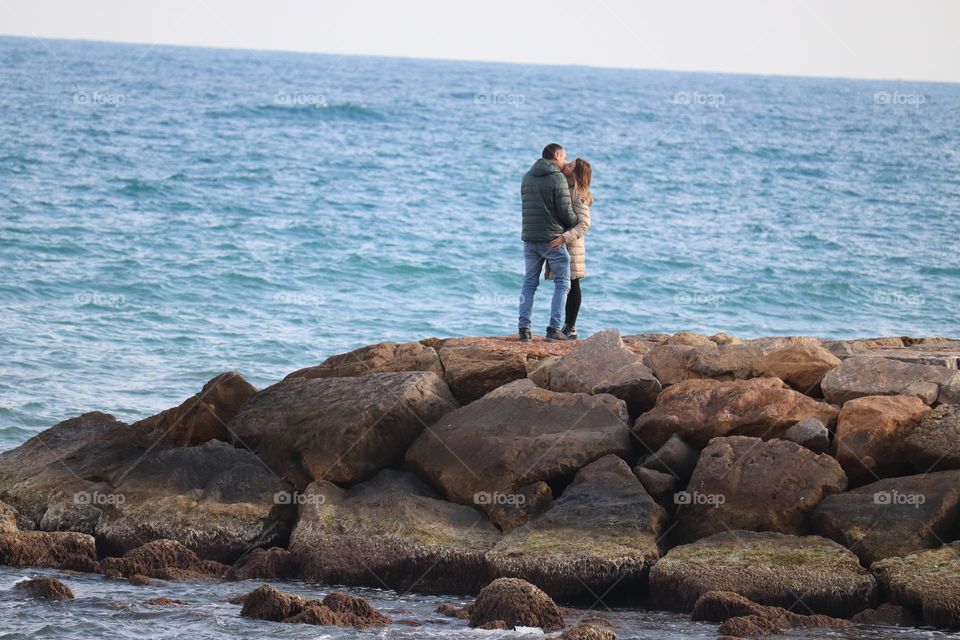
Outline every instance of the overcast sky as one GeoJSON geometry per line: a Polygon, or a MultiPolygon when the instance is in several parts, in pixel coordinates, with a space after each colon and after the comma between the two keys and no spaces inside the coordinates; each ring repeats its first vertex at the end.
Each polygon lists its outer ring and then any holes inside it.
{"type": "Polygon", "coordinates": [[[925,80],[960,82],[960,0],[470,0],[153,0],[0,0],[0,34],[44,37],[415,57],[750,73],[925,80]]]}

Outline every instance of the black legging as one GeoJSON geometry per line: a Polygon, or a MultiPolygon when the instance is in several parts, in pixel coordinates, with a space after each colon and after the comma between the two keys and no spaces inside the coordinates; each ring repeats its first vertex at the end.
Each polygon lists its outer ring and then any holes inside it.
{"type": "Polygon", "coordinates": [[[571,327],[575,327],[581,304],[581,291],[579,279],[571,279],[571,287],[567,298],[565,310],[565,325],[571,327]]]}

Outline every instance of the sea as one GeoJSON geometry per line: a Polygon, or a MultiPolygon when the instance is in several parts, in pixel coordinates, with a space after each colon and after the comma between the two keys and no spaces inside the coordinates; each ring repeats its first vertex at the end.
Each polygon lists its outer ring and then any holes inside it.
{"type": "MultiPolygon", "coordinates": [[[[593,203],[579,329],[582,336],[613,326],[624,332],[727,332],[738,336],[803,335],[837,338],[885,335],[960,336],[960,84],[759,76],[441,61],[0,37],[0,451],[62,420],[95,409],[130,422],[179,403],[221,371],[238,370],[259,389],[336,353],[375,342],[514,333],[523,263],[520,236],[519,180],[547,143],[555,141],[593,165],[593,203]]],[[[270,637],[262,625],[237,620],[223,585],[167,585],[142,591],[80,575],[72,580],[82,596],[76,602],[48,606],[0,599],[0,638],[90,637],[107,633],[116,637],[270,637]],[[149,591],[184,593],[192,604],[166,610],[139,605],[149,591]]],[[[621,638],[712,638],[716,628],[666,614],[627,612],[638,620],[621,638]]],[[[484,637],[485,633],[450,625],[389,631],[389,637],[484,637]]],[[[801,637],[934,637],[933,632],[837,635],[819,632],[801,637]]],[[[547,325],[549,290],[542,289],[535,306],[535,331],[547,325]]],[[[0,587],[33,572],[0,567],[0,587]]],[[[317,630],[285,627],[284,636],[316,637],[317,630]]],[[[432,607],[432,601],[411,596],[413,610],[432,607]]]]}

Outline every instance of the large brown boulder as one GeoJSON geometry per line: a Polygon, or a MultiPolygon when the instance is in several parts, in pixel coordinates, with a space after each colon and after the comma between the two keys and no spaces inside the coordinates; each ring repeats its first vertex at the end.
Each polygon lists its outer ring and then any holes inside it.
{"type": "Polygon", "coordinates": [[[907,363],[892,359],[866,355],[849,357],[824,377],[821,386],[827,402],[842,405],[851,400],[866,396],[896,395],[913,396],[919,398],[929,405],[937,401],[943,389],[949,391],[960,385],[960,371],[940,366],[907,363]]]}
{"type": "Polygon", "coordinates": [[[856,555],[836,543],[818,536],[801,537],[769,532],[753,532],[736,530],[714,535],[690,544],[675,547],[656,563],[650,572],[650,590],[655,602],[668,609],[692,609],[699,597],[709,591],[732,591],[760,604],[783,607],[793,611],[845,617],[874,604],[877,596],[877,585],[872,575],[860,565],[856,555]]]}
{"type": "Polygon", "coordinates": [[[692,445],[704,448],[713,437],[731,435],[744,435],[765,438],[782,438],[788,428],[804,418],[813,417],[820,419],[824,424],[834,424],[838,410],[830,405],[817,401],[789,388],[777,378],[757,378],[757,379],[720,382],[713,380],[688,380],[669,387],[661,393],[654,408],[637,419],[633,429],[641,441],[651,450],[658,448],[675,432],[692,445]]]}
{"type": "MultiPolygon", "coordinates": [[[[95,526],[95,535],[103,550],[114,555],[120,555],[151,540],[164,539],[176,540],[191,549],[203,558],[229,563],[251,548],[281,544],[289,533],[289,521],[293,511],[277,497],[289,493],[291,487],[276,476],[251,452],[239,449],[220,441],[214,440],[194,447],[147,451],[138,461],[108,477],[111,492],[105,496],[102,512],[95,526]]],[[[97,502],[97,495],[91,495],[90,502],[97,502]]]]}
{"type": "Polygon", "coordinates": [[[172,446],[187,447],[213,440],[230,441],[226,425],[246,402],[257,390],[237,372],[232,371],[218,375],[205,384],[201,391],[177,406],[133,424],[132,429],[147,431],[166,441],[172,446]]]}
{"type": "Polygon", "coordinates": [[[924,415],[918,427],[903,441],[903,457],[916,471],[925,472],[953,469],[960,469],[960,405],[944,404],[924,415]]]}
{"type": "Polygon", "coordinates": [[[404,452],[426,427],[457,406],[446,384],[432,372],[400,372],[396,373],[378,373],[348,378],[292,378],[272,386],[257,394],[228,425],[234,444],[250,449],[276,473],[300,490],[315,479],[350,484],[368,479],[381,469],[398,464],[403,458],[404,452]]]}
{"type": "Polygon", "coordinates": [[[513,629],[517,627],[538,627],[545,631],[557,630],[565,627],[561,610],[548,595],[533,585],[521,579],[509,578],[498,578],[483,588],[470,608],[470,627],[480,627],[501,621],[505,629],[513,629]]]}
{"type": "MultiPolygon", "coordinates": [[[[553,392],[539,388],[529,379],[513,382],[464,407],[446,415],[424,433],[407,452],[406,463],[409,468],[440,490],[448,500],[480,507],[500,524],[502,520],[498,507],[503,503],[514,504],[519,511],[529,514],[527,500],[532,487],[540,483],[557,483],[563,481],[594,460],[609,454],[630,457],[632,446],[625,403],[613,396],[553,392]]],[[[512,517],[511,526],[518,523],[512,517]]]]}
{"type": "Polygon", "coordinates": [[[105,575],[116,577],[144,576],[170,580],[179,580],[212,577],[222,577],[229,567],[216,561],[200,559],[192,550],[173,540],[160,539],[152,541],[131,550],[121,557],[107,557],[102,562],[102,569],[105,575]]]}
{"type": "Polygon", "coordinates": [[[813,513],[813,532],[837,541],[852,550],[867,564],[880,559],[907,554],[917,550],[939,546],[942,540],[950,540],[957,536],[960,519],[960,470],[948,471],[885,479],[853,490],[826,498],[813,513]]]}
{"type": "Polygon", "coordinates": [[[852,482],[858,484],[902,473],[907,469],[902,449],[904,441],[917,427],[929,409],[919,398],[904,396],[866,396],[846,402],[841,410],[838,419],[835,440],[837,458],[852,482]]]}
{"type": "Polygon", "coordinates": [[[18,448],[0,454],[0,498],[12,505],[43,531],[73,531],[95,535],[106,553],[120,554],[151,539],[172,538],[185,543],[204,557],[229,560],[251,547],[282,539],[288,534],[275,507],[274,493],[288,488],[251,454],[216,439],[192,447],[174,447],[206,437],[209,416],[226,419],[250,389],[238,374],[219,375],[194,397],[178,407],[130,426],[107,414],[95,412],[67,420],[34,436],[18,448]]]}
{"type": "Polygon", "coordinates": [[[925,622],[933,627],[960,629],[960,542],[954,542],[933,550],[923,551],[902,557],[891,558],[872,564],[870,569],[876,576],[884,597],[893,603],[902,605],[921,614],[925,622]]]}
{"type": "Polygon", "coordinates": [[[754,377],[754,369],[758,361],[763,357],[765,347],[755,344],[727,342],[719,345],[712,341],[694,346],[680,342],[668,342],[651,347],[644,357],[644,364],[651,369],[664,387],[691,379],[742,380],[754,377]]]}
{"type": "Polygon", "coordinates": [[[319,365],[298,370],[288,375],[285,379],[302,378],[355,377],[375,373],[414,371],[431,372],[442,377],[443,369],[438,354],[433,348],[417,342],[398,344],[390,341],[362,347],[347,353],[331,356],[319,365]]]}
{"type": "Polygon", "coordinates": [[[821,345],[818,340],[810,339],[796,341],[782,348],[771,351],[759,359],[754,366],[754,374],[759,377],[777,377],[793,388],[805,394],[814,394],[819,392],[819,386],[824,376],[831,370],[840,364],[840,360],[821,345]]]}
{"type": "Polygon", "coordinates": [[[827,496],[847,489],[847,478],[835,459],[827,455],[818,455],[797,444],[782,440],[765,441],[754,437],[734,436],[713,439],[701,454],[686,491],[678,493],[677,526],[675,533],[678,540],[691,541],[732,529],[777,532],[798,535],[807,534],[811,512],[827,496]]]}
{"type": "Polygon", "coordinates": [[[558,360],[551,368],[549,379],[550,389],[558,392],[608,393],[624,400],[631,415],[636,416],[651,408],[662,388],[660,383],[653,374],[643,363],[642,357],[626,347],[616,329],[609,329],[598,333],[581,342],[569,353],[558,360]]]}
{"type": "Polygon", "coordinates": [[[489,577],[484,554],[495,545],[501,535],[482,513],[473,508],[444,501],[413,475],[386,469],[369,481],[345,490],[325,481],[314,482],[299,497],[299,519],[290,540],[292,563],[301,578],[326,583],[386,587],[403,592],[410,590],[439,593],[476,593],[489,577]]]}
{"type": "Polygon", "coordinates": [[[101,480],[117,471],[133,465],[156,441],[142,431],[134,430],[127,424],[116,420],[111,414],[92,412],[62,422],[32,437],[17,448],[0,453],[0,499],[15,508],[35,525],[52,530],[71,530],[92,534],[101,512],[101,505],[74,496],[111,493],[111,488],[101,480]]]}
{"type": "Polygon", "coordinates": [[[649,495],[624,461],[615,455],[608,455],[584,467],[549,510],[506,535],[487,555],[494,575],[522,578],[538,586],[555,599],[569,601],[609,593],[613,590],[628,591],[645,588],[649,568],[659,556],[658,542],[666,519],[666,513],[649,495]]]}
{"type": "Polygon", "coordinates": [[[462,338],[445,340],[439,348],[439,356],[443,365],[445,379],[457,400],[463,404],[477,400],[498,387],[526,377],[531,360],[542,360],[550,356],[562,356],[576,346],[571,342],[549,342],[538,340],[528,343],[521,343],[514,338],[462,338]]]}

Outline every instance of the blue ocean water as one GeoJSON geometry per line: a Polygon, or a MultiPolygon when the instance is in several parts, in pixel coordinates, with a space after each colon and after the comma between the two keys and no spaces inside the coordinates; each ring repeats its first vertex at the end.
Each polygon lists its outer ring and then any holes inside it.
{"type": "MultiPolygon", "coordinates": [[[[581,332],[616,326],[625,332],[694,330],[742,335],[801,334],[842,337],[884,334],[957,335],[960,270],[960,85],[768,77],[427,61],[0,38],[0,440],[0,450],[17,444],[38,430],[83,411],[102,410],[131,421],[182,401],[218,372],[236,368],[259,387],[329,355],[375,341],[513,332],[521,269],[518,181],[545,143],[556,140],[594,164],[594,225],[589,234],[581,332]]],[[[546,324],[547,295],[538,297],[536,327],[546,324]]]]}

